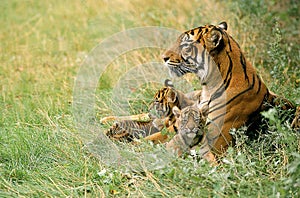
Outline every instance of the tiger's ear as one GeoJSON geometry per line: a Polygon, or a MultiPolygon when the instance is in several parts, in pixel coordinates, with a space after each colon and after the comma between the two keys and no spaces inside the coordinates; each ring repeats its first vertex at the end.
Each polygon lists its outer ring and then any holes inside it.
{"type": "Polygon", "coordinates": [[[228,26],[226,22],[224,22],[226,21],[222,22],[217,26],[220,28],[224,30],[227,30],[228,26]]]}
{"type": "Polygon", "coordinates": [[[210,50],[214,49],[214,48],[218,47],[218,44],[219,46],[221,39],[222,41],[222,32],[221,34],[220,30],[212,30],[208,37],[207,36],[206,43],[207,47],[211,49],[210,50]]]}
{"type": "Polygon", "coordinates": [[[164,82],[164,86],[166,87],[170,87],[174,88],[174,86],[171,80],[170,79],[166,79],[164,82]]]}
{"type": "Polygon", "coordinates": [[[181,110],[176,106],[175,105],[172,109],[172,111],[176,118],[179,118],[181,113],[181,110]]]}

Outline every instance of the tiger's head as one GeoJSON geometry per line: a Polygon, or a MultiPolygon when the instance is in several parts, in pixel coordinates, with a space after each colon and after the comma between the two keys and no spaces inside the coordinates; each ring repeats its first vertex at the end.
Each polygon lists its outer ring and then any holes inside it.
{"type": "Polygon", "coordinates": [[[214,25],[207,25],[195,28],[185,32],[179,36],[174,46],[169,49],[163,53],[162,57],[170,72],[170,75],[179,77],[187,73],[195,73],[201,76],[205,70],[205,59],[209,59],[208,54],[212,55],[216,51],[218,51],[222,49],[227,38],[226,36],[227,24],[225,21],[216,26],[214,25]]]}
{"type": "Polygon", "coordinates": [[[175,106],[179,105],[178,102],[179,102],[178,97],[177,91],[174,88],[170,87],[164,87],[157,91],[151,104],[149,108],[150,113],[150,117],[155,118],[164,118],[170,116],[172,113],[172,108],[175,106]]]}
{"type": "Polygon", "coordinates": [[[200,110],[197,105],[193,105],[184,108],[181,110],[177,107],[175,106],[172,110],[176,118],[176,122],[175,124],[178,130],[178,134],[181,136],[183,141],[185,145],[189,146],[190,148],[199,143],[202,139],[204,135],[205,126],[208,112],[208,106],[203,106],[200,110]]]}
{"type": "Polygon", "coordinates": [[[183,108],[187,106],[190,106],[196,103],[199,96],[199,91],[198,93],[197,91],[198,95],[194,95],[194,99],[192,94],[189,99],[189,95],[185,94],[184,93],[180,91],[175,89],[173,85],[168,81],[165,82],[165,87],[164,87],[157,91],[151,104],[150,103],[149,112],[149,116],[152,118],[164,118],[169,117],[171,120],[174,115],[172,111],[173,107],[176,106],[179,108],[183,108]]]}

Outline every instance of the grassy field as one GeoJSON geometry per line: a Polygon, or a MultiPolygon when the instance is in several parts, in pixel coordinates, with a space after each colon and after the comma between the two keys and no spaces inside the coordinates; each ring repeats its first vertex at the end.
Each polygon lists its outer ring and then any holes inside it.
{"type": "MultiPolygon", "coordinates": [[[[236,135],[237,145],[229,150],[219,168],[211,167],[202,160],[198,162],[191,158],[177,159],[164,168],[133,173],[124,173],[116,167],[107,166],[87,150],[79,133],[76,129],[72,107],[74,83],[81,64],[92,49],[105,39],[115,33],[136,27],[155,26],[173,28],[181,31],[208,23],[216,24],[222,21],[228,21],[229,31],[245,51],[246,56],[256,67],[268,86],[275,92],[288,98],[296,104],[300,105],[300,47],[299,28],[300,4],[298,0],[276,1],[251,0],[235,1],[178,1],[174,3],[165,0],[133,1],[102,1],[91,0],[71,1],[3,0],[0,5],[1,10],[0,19],[0,90],[0,197],[300,197],[300,135],[291,130],[288,124],[278,118],[274,111],[266,113],[265,117],[270,120],[268,133],[255,142],[249,142],[241,130],[236,135]]],[[[114,67],[124,64],[140,64],[154,58],[159,59],[159,54],[163,51],[153,50],[135,51],[118,58],[100,81],[99,94],[109,93],[116,83],[111,78],[117,79],[120,74],[114,74],[114,67]]],[[[109,108],[102,108],[103,103],[98,103],[97,116],[101,117],[110,113],[109,108]]]]}

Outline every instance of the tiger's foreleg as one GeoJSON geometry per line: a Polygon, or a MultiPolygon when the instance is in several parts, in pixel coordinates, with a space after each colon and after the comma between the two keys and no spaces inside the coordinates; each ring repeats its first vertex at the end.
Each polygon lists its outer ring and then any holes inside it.
{"type": "MultiPolygon", "coordinates": [[[[167,127],[166,123],[168,122],[168,119],[157,119],[159,118],[152,120],[143,122],[139,121],[131,120],[124,120],[115,122],[106,132],[106,135],[110,138],[116,140],[120,140],[133,141],[136,139],[141,139],[153,141],[155,144],[164,142],[168,139],[168,135],[164,134],[161,131],[165,128],[163,127],[167,127]]],[[[167,128],[168,133],[169,132],[174,132],[173,126],[171,126],[167,128]]]]}
{"type": "Polygon", "coordinates": [[[101,119],[100,122],[102,124],[107,124],[108,122],[117,121],[133,120],[134,121],[147,122],[151,120],[149,115],[148,113],[145,113],[141,114],[126,116],[108,116],[101,119]]]}
{"type": "MultiPolygon", "coordinates": [[[[178,156],[181,156],[183,153],[190,152],[190,150],[193,150],[184,142],[186,142],[183,137],[181,133],[177,134],[168,142],[167,141],[166,148],[167,150],[178,156]]],[[[201,157],[209,162],[210,164],[215,166],[218,165],[215,155],[212,153],[208,145],[207,140],[205,135],[204,135],[201,141],[200,152],[201,157]]]]}
{"type": "MultiPolygon", "coordinates": [[[[168,134],[166,134],[161,131],[156,133],[155,133],[151,135],[145,137],[144,139],[147,140],[151,141],[155,144],[163,143],[167,142],[167,141],[169,138],[168,134]]],[[[167,128],[167,133],[175,133],[175,130],[173,125],[167,128]]],[[[160,129],[163,130],[163,128],[160,129]]]]}
{"type": "Polygon", "coordinates": [[[151,141],[155,144],[162,143],[167,142],[165,141],[169,138],[168,137],[165,133],[165,135],[162,134],[162,132],[158,132],[156,133],[151,135],[144,138],[146,140],[151,141]]]}

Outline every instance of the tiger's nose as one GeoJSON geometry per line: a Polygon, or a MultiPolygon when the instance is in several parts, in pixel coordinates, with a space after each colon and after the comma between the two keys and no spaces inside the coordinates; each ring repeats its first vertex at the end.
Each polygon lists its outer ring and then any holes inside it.
{"type": "Polygon", "coordinates": [[[163,60],[166,62],[170,59],[170,57],[165,55],[162,55],[163,60]]]}

